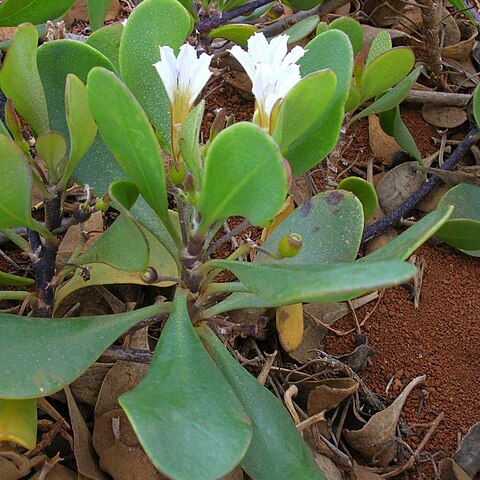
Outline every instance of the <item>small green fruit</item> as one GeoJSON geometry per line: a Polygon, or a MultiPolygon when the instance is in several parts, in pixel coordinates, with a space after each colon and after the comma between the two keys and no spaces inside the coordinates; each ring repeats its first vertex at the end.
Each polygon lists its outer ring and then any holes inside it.
{"type": "Polygon", "coordinates": [[[179,186],[183,181],[185,178],[186,173],[185,168],[183,162],[176,165],[172,165],[170,166],[168,171],[169,173],[169,177],[171,181],[175,186],[179,186]]]}
{"type": "Polygon", "coordinates": [[[285,236],[279,241],[278,248],[278,253],[281,257],[288,258],[294,257],[298,254],[302,247],[302,239],[301,235],[294,233],[285,236]]]}

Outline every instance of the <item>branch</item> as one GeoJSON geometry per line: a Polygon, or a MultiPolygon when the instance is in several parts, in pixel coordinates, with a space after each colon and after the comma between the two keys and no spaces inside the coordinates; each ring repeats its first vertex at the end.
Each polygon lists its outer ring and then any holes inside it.
{"type": "MultiPolygon", "coordinates": [[[[442,179],[434,175],[426,180],[416,192],[396,209],[382,219],[366,228],[362,238],[363,243],[378,235],[400,222],[400,220],[412,211],[442,179]]],[[[474,127],[466,136],[454,151],[440,168],[442,170],[452,170],[474,144],[478,143],[480,130],[474,127]]]]}
{"type": "MultiPolygon", "coordinates": [[[[262,31],[266,36],[271,37],[283,31],[293,24],[307,17],[314,15],[323,15],[334,11],[344,5],[351,2],[349,0],[326,0],[323,4],[307,11],[300,11],[282,19],[269,26],[265,27],[262,31]]],[[[273,0],[254,0],[237,8],[218,16],[213,16],[203,20],[195,24],[195,29],[199,32],[205,32],[213,29],[262,6],[269,4],[273,0]]]]}

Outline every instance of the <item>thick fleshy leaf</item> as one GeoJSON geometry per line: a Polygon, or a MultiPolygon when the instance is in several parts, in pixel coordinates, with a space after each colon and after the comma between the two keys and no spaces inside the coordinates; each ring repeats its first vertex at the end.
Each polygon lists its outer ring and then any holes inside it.
{"type": "Polygon", "coordinates": [[[4,136],[0,136],[0,177],[2,181],[2,194],[0,197],[0,228],[9,228],[29,225],[31,218],[31,207],[32,181],[30,168],[27,160],[24,154],[13,141],[4,136]]]}
{"type": "Polygon", "coordinates": [[[362,102],[372,98],[403,80],[413,67],[415,62],[415,55],[411,49],[404,47],[398,47],[387,51],[374,59],[365,69],[363,73],[361,82],[362,102]]]}
{"type": "Polygon", "coordinates": [[[233,469],[244,456],[250,443],[252,434],[251,421],[231,388],[206,351],[196,333],[188,313],[186,292],[178,289],[175,296],[173,311],[163,330],[147,374],[138,386],[120,397],[119,402],[126,413],[144,449],[156,467],[171,478],[209,480],[221,477],[233,469]]]}
{"type": "MultiPolygon", "coordinates": [[[[68,40],[59,40],[54,42],[47,42],[38,49],[38,66],[47,97],[51,129],[60,132],[66,139],[70,138],[66,116],[65,97],[66,82],[68,74],[74,74],[85,84],[90,70],[97,65],[113,70],[111,62],[103,55],[85,43],[68,40]]],[[[79,183],[87,183],[99,194],[105,193],[112,181],[125,176],[123,172],[102,140],[98,133],[93,144],[77,165],[74,172],[75,180],[79,183]]]]}
{"type": "Polygon", "coordinates": [[[0,399],[0,442],[14,442],[22,446],[27,449],[32,449],[36,446],[37,423],[37,399],[12,400],[0,399]]]}
{"type": "MultiPolygon", "coordinates": [[[[116,269],[104,263],[86,264],[85,267],[89,267],[89,277],[86,281],[79,268],[71,279],[56,290],[55,297],[55,309],[59,306],[64,299],[77,290],[97,285],[128,284],[135,284],[144,286],[147,284],[142,277],[141,272],[137,270],[127,271],[124,266],[122,260],[126,260],[131,264],[131,259],[122,259],[118,258],[113,261],[121,264],[120,269],[116,269]]],[[[176,277],[178,274],[176,263],[172,257],[158,240],[146,229],[143,230],[148,242],[150,254],[147,263],[148,267],[154,270],[158,275],[158,281],[148,283],[149,286],[165,287],[173,285],[176,282],[162,280],[162,277],[176,277]]],[[[140,260],[137,252],[135,252],[135,257],[140,260]]],[[[114,226],[112,225],[105,234],[114,226]]]]}
{"type": "Polygon", "coordinates": [[[208,318],[213,317],[222,313],[245,308],[270,308],[282,306],[282,305],[295,304],[295,301],[290,302],[276,301],[267,301],[262,299],[253,293],[243,292],[234,292],[225,299],[209,308],[204,311],[204,318],[208,318]]]}
{"type": "Polygon", "coordinates": [[[312,33],[316,28],[320,20],[318,15],[312,15],[299,21],[285,30],[283,33],[289,36],[288,40],[288,44],[293,44],[303,39],[312,33]]]}
{"type": "Polygon", "coordinates": [[[29,278],[21,277],[15,275],[0,271],[0,285],[21,286],[25,286],[34,284],[34,280],[29,278]]]}
{"type": "Polygon", "coordinates": [[[388,31],[385,30],[378,33],[373,40],[370,47],[369,53],[367,58],[366,65],[367,67],[374,60],[379,56],[384,53],[391,49],[392,49],[392,41],[390,35],[388,31]]]}
{"type": "Polygon", "coordinates": [[[399,146],[418,161],[421,166],[422,162],[421,154],[413,137],[401,118],[400,109],[398,106],[390,110],[382,112],[379,115],[380,126],[386,133],[395,139],[399,146]]]}
{"type": "Polygon", "coordinates": [[[419,75],[422,69],[418,67],[409,74],[399,83],[383,95],[376,99],[373,103],[353,117],[352,116],[351,123],[370,114],[377,114],[394,108],[402,102],[410,91],[412,87],[419,75]]]}
{"type": "Polygon", "coordinates": [[[280,342],[284,349],[288,352],[290,352],[297,349],[302,340],[304,331],[303,306],[300,302],[292,305],[278,307],[276,311],[276,326],[280,342]]]}
{"type": "Polygon", "coordinates": [[[120,53],[120,62],[122,78],[133,93],[154,125],[162,141],[162,146],[168,150],[170,143],[170,108],[169,101],[161,80],[153,65],[160,60],[159,46],[168,45],[176,51],[184,42],[192,28],[191,18],[183,6],[175,0],[144,0],[133,12],[129,18],[121,38],[120,53]]]}
{"type": "Polygon", "coordinates": [[[140,231],[139,226],[134,224],[132,221],[121,215],[93,244],[90,248],[83,253],[76,259],[76,263],[81,265],[95,263],[103,263],[119,270],[140,272],[148,266],[149,250],[148,245],[145,240],[145,234],[140,231]]]}
{"type": "Polygon", "coordinates": [[[330,263],[354,262],[360,246],[364,222],[362,207],[361,203],[352,193],[332,191],[320,193],[305,203],[286,218],[271,234],[263,245],[266,250],[276,252],[279,241],[286,235],[296,233],[302,236],[302,248],[296,256],[277,261],[259,252],[256,256],[255,263],[261,264],[266,263],[308,265],[318,265],[330,263]]]}
{"type": "Polygon", "coordinates": [[[205,102],[202,101],[191,111],[186,120],[182,125],[179,138],[180,151],[183,159],[189,170],[198,182],[201,182],[202,176],[202,168],[201,153],[199,145],[199,141],[200,129],[203,117],[205,102]]]}
{"type": "Polygon", "coordinates": [[[143,197],[172,233],[173,229],[169,219],[164,167],[161,150],[152,127],[140,105],[125,85],[116,77],[114,73],[102,68],[94,68],[88,76],[87,95],[91,110],[104,140],[129,178],[137,187],[143,197]]]}
{"type": "Polygon", "coordinates": [[[114,23],[94,32],[87,38],[85,43],[91,46],[97,50],[110,60],[115,69],[116,74],[120,74],[119,54],[120,48],[120,40],[124,30],[122,23],[114,23]]]}
{"type": "Polygon", "coordinates": [[[412,277],[415,273],[415,267],[407,263],[395,261],[371,263],[342,263],[323,265],[304,265],[260,264],[223,260],[212,260],[204,265],[230,270],[250,291],[265,300],[274,302],[281,301],[285,304],[289,304],[297,302],[308,303],[328,303],[336,301],[340,298],[353,298],[364,292],[403,283],[412,277]]]}
{"type": "Polygon", "coordinates": [[[347,100],[345,104],[345,112],[352,112],[358,108],[361,104],[362,103],[361,92],[357,86],[352,83],[350,88],[349,93],[347,100]]]}
{"type": "Polygon", "coordinates": [[[374,187],[370,183],[363,179],[358,177],[349,177],[342,180],[337,187],[340,190],[345,190],[353,193],[362,203],[365,221],[371,218],[375,212],[378,206],[378,198],[374,187]]]}
{"type": "Polygon", "coordinates": [[[89,20],[92,30],[97,30],[102,27],[108,10],[113,0],[87,0],[88,16],[89,20]]]}
{"type": "Polygon", "coordinates": [[[210,352],[219,368],[233,389],[253,421],[253,436],[251,444],[241,464],[247,474],[256,480],[288,479],[303,480],[325,480],[305,442],[297,431],[291,417],[278,399],[262,385],[239,364],[233,358],[211,330],[203,323],[200,333],[210,352]]]}
{"type": "Polygon", "coordinates": [[[232,41],[246,48],[248,39],[255,33],[258,32],[258,28],[253,25],[245,24],[235,24],[233,25],[223,25],[219,27],[212,29],[208,34],[209,39],[218,38],[223,38],[227,40],[232,41]]]}
{"type": "Polygon", "coordinates": [[[480,87],[477,86],[477,87],[474,92],[473,97],[473,114],[478,127],[479,124],[480,126],[480,87]]]}
{"type": "Polygon", "coordinates": [[[476,250],[480,249],[480,187],[475,185],[465,184],[459,184],[448,191],[442,198],[439,203],[439,207],[446,205],[453,205],[454,209],[452,214],[446,223],[437,231],[436,236],[451,245],[464,250],[476,250]]]}
{"type": "Polygon", "coordinates": [[[76,0],[4,0],[0,6],[0,26],[16,26],[27,21],[33,24],[38,24],[43,23],[48,20],[53,20],[59,17],[63,14],[68,11],[76,0]]]}
{"type": "Polygon", "coordinates": [[[65,165],[65,157],[67,149],[67,144],[65,139],[59,132],[49,131],[39,136],[36,140],[35,146],[38,154],[42,159],[46,165],[51,183],[56,183],[61,172],[62,165],[65,165]]]}
{"type": "Polygon", "coordinates": [[[344,117],[344,105],[348,96],[351,82],[353,65],[353,50],[349,39],[346,34],[338,30],[330,30],[314,38],[306,47],[306,53],[298,62],[302,76],[327,68],[333,71],[337,77],[337,85],[334,97],[323,114],[305,134],[291,145],[285,155],[291,166],[294,178],[320,162],[331,152],[337,143],[344,117]]]}
{"type": "Polygon", "coordinates": [[[347,34],[349,38],[353,48],[354,56],[356,56],[360,51],[362,47],[364,34],[363,30],[359,22],[349,17],[340,17],[335,20],[329,24],[329,29],[337,29],[342,31],[347,34]]]}
{"type": "Polygon", "coordinates": [[[286,152],[289,146],[307,132],[312,125],[315,124],[325,111],[333,97],[335,93],[337,80],[335,74],[330,70],[324,70],[307,75],[290,90],[282,101],[279,111],[276,126],[273,137],[279,146],[282,152],[286,152]]]}
{"type": "Polygon", "coordinates": [[[286,0],[285,3],[286,4],[292,8],[296,10],[309,10],[317,6],[322,4],[325,0],[286,0]]]}
{"type": "Polygon", "coordinates": [[[69,74],[66,79],[65,100],[65,107],[66,119],[70,136],[70,151],[65,171],[62,177],[62,186],[65,188],[74,171],[75,167],[91,146],[97,134],[97,126],[91,114],[88,104],[85,85],[79,78],[72,74],[69,74]]]}
{"type": "Polygon", "coordinates": [[[73,318],[44,318],[26,317],[10,314],[0,314],[0,361],[3,373],[0,379],[0,399],[25,399],[46,396],[59,390],[81,375],[121,334],[145,318],[169,311],[170,303],[161,303],[130,312],[120,314],[73,318]]]}
{"type": "Polygon", "coordinates": [[[268,223],[280,211],[288,191],[287,174],[280,151],[269,135],[252,123],[242,122],[225,129],[214,139],[208,151],[205,161],[205,169],[199,206],[203,218],[198,231],[205,233],[216,221],[225,219],[231,216],[242,216],[249,219],[253,225],[262,226],[268,223]]]}
{"type": "Polygon", "coordinates": [[[389,260],[405,260],[418,248],[436,232],[448,219],[452,212],[452,206],[442,206],[430,213],[403,232],[400,235],[377,250],[358,260],[357,262],[373,262],[389,260]]]}
{"type": "MultiPolygon", "coordinates": [[[[49,130],[49,118],[47,108],[47,101],[37,65],[37,53],[38,35],[34,25],[26,24],[18,28],[7,53],[0,75],[0,81],[1,87],[7,98],[12,98],[15,108],[30,126],[35,134],[39,135],[49,130]]],[[[5,1],[0,7],[0,12],[5,5],[5,1]]]]}

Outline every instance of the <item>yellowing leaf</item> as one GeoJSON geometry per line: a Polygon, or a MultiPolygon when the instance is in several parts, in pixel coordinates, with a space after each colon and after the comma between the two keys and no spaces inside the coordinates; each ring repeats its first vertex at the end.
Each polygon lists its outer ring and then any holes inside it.
{"type": "Polygon", "coordinates": [[[36,444],[37,420],[37,400],[34,398],[23,400],[10,400],[0,399],[0,442],[5,441],[14,442],[28,449],[33,449],[36,444]]]}
{"type": "Polygon", "coordinates": [[[303,313],[302,303],[298,303],[296,304],[278,307],[276,313],[276,324],[277,330],[281,344],[288,353],[298,348],[302,340],[304,328],[303,313]]]}

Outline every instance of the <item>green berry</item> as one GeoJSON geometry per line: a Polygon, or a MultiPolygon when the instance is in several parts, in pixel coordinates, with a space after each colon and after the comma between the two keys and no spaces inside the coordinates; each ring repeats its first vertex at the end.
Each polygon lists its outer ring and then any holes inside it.
{"type": "Polygon", "coordinates": [[[278,253],[281,257],[288,258],[294,257],[298,254],[302,247],[302,239],[301,235],[294,233],[285,236],[279,241],[278,248],[278,253]]]}

